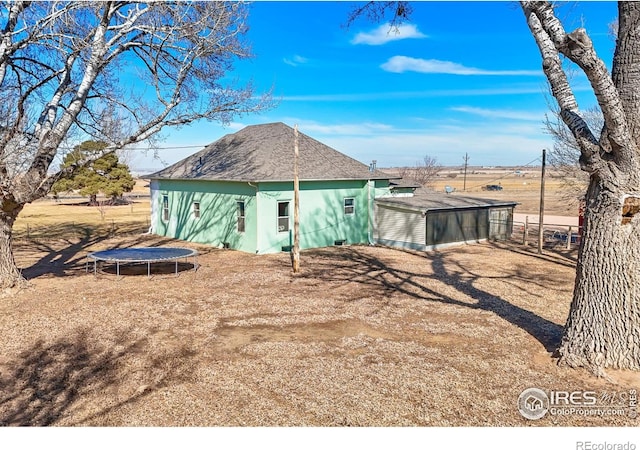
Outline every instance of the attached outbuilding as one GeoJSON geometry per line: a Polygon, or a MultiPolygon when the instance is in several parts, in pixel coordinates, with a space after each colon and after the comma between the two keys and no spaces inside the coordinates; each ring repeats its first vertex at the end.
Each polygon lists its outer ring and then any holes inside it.
{"type": "Polygon", "coordinates": [[[377,198],[375,202],[375,238],[378,243],[385,245],[416,250],[431,250],[447,246],[480,242],[487,240],[505,240],[510,238],[513,224],[513,212],[516,202],[493,200],[441,193],[419,188],[411,195],[400,195],[377,198]]]}

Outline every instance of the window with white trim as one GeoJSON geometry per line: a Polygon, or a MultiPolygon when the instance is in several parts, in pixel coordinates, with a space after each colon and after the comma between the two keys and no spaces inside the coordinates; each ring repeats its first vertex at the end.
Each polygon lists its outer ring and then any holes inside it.
{"type": "Polygon", "coordinates": [[[169,221],[169,199],[168,195],[163,195],[162,198],[162,219],[165,223],[169,221]]]}
{"type": "Polygon", "coordinates": [[[289,231],[289,207],[290,201],[277,202],[277,226],[278,232],[284,232],[289,231]]]}
{"type": "Polygon", "coordinates": [[[200,202],[193,202],[192,205],[192,210],[193,216],[195,219],[199,219],[200,217],[200,202]]]}
{"type": "Polygon", "coordinates": [[[344,214],[347,215],[353,215],[355,212],[355,199],[353,198],[345,198],[344,201],[344,214]]]}
{"type": "Polygon", "coordinates": [[[236,207],[237,215],[237,231],[240,232],[245,232],[245,202],[243,201],[237,201],[237,209],[236,207]]]}

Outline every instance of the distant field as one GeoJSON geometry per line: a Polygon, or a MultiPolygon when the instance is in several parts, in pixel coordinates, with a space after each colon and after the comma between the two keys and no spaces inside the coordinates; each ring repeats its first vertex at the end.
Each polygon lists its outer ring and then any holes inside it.
{"type": "Polygon", "coordinates": [[[149,227],[150,213],[149,199],[140,199],[129,205],[115,206],[109,206],[105,208],[104,220],[98,207],[87,206],[71,202],[62,202],[58,203],[48,200],[38,201],[27,205],[16,221],[14,231],[16,237],[45,237],[50,238],[66,236],[70,234],[102,234],[112,232],[126,233],[146,231],[149,227]]]}
{"type": "MultiPolygon", "coordinates": [[[[17,238],[25,237],[36,238],[50,238],[67,237],[71,235],[104,234],[117,232],[122,233],[144,232],[148,229],[150,218],[150,202],[148,197],[134,198],[132,203],[128,205],[98,207],[85,205],[86,199],[74,197],[61,196],[58,202],[49,197],[27,205],[18,217],[14,227],[14,233],[17,238]]],[[[150,193],[145,181],[139,180],[131,195],[144,196],[150,193]]]]}
{"type": "MultiPolygon", "coordinates": [[[[456,189],[454,195],[465,195],[476,197],[513,201],[520,203],[516,208],[516,212],[537,214],[539,210],[540,194],[540,168],[534,168],[520,174],[515,174],[513,169],[498,168],[494,169],[478,169],[468,170],[466,178],[466,191],[464,177],[460,170],[446,169],[441,172],[432,187],[436,190],[442,192],[446,185],[456,189]],[[503,191],[485,191],[481,188],[489,184],[497,184],[503,187],[503,191]]],[[[577,201],[570,202],[562,195],[563,187],[563,180],[553,172],[547,171],[545,182],[545,213],[555,215],[565,215],[576,216],[578,212],[577,201]]],[[[397,169],[381,169],[390,174],[397,174],[397,169]]]]}
{"type": "MultiPolygon", "coordinates": [[[[14,229],[16,237],[47,237],[51,238],[77,234],[81,235],[92,234],[143,232],[147,230],[150,224],[150,203],[148,197],[138,197],[129,205],[103,207],[104,218],[101,212],[101,208],[81,205],[87,199],[62,196],[58,202],[49,197],[27,205],[16,222],[14,229]]],[[[539,170],[528,171],[522,176],[515,175],[511,169],[493,169],[489,170],[469,170],[466,179],[466,191],[463,175],[454,170],[444,170],[432,187],[441,193],[447,185],[455,189],[454,195],[461,195],[519,202],[515,212],[537,214],[539,209],[540,189],[540,177],[539,170]],[[498,184],[503,187],[503,191],[485,191],[481,189],[488,184],[498,184]]],[[[545,213],[555,215],[577,216],[577,204],[568,202],[562,195],[562,184],[561,179],[550,174],[546,179],[545,200],[545,213]]],[[[149,192],[148,182],[139,179],[131,195],[138,196],[147,196],[149,192]]],[[[388,173],[395,174],[395,169],[382,169],[388,173]]]]}

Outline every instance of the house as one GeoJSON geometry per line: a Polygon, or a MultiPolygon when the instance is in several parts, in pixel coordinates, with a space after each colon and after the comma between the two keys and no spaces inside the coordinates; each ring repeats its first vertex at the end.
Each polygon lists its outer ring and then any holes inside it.
{"type": "MultiPolygon", "coordinates": [[[[294,130],[282,122],[249,126],[235,133],[226,135],[202,150],[173,165],[146,177],[150,179],[153,233],[178,239],[226,247],[259,254],[279,252],[288,249],[292,245],[294,130]]],[[[351,158],[299,132],[300,226],[300,245],[302,249],[330,246],[339,243],[353,244],[372,243],[373,221],[373,201],[378,197],[389,194],[389,176],[351,158]]]]}
{"type": "Polygon", "coordinates": [[[513,224],[513,210],[517,202],[501,201],[440,193],[417,187],[411,195],[404,194],[387,196],[375,199],[375,217],[374,238],[378,244],[417,250],[430,250],[443,247],[487,240],[505,240],[510,238],[513,224]]]}
{"type": "MultiPolygon", "coordinates": [[[[293,242],[293,189],[294,129],[282,123],[249,126],[235,133],[226,135],[193,155],[145,178],[150,178],[151,198],[151,231],[159,235],[259,254],[273,253],[290,250],[293,242]]],[[[340,244],[381,244],[400,247],[425,250],[455,243],[480,241],[489,238],[506,238],[510,236],[514,203],[475,199],[426,191],[408,180],[400,180],[355,160],[299,132],[300,225],[300,249],[323,247],[340,244]]]]}

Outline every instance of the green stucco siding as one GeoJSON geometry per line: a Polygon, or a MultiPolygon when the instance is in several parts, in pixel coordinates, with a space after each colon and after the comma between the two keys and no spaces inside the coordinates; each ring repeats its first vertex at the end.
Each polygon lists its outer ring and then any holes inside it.
{"type": "Polygon", "coordinates": [[[157,188],[158,193],[155,199],[157,211],[154,227],[156,234],[183,240],[219,246],[227,242],[231,248],[254,253],[256,250],[257,211],[255,188],[247,183],[233,182],[170,180],[158,180],[157,188]],[[238,232],[237,201],[245,201],[245,232],[238,232]],[[168,221],[163,210],[163,196],[168,196],[168,221]],[[200,218],[196,218],[194,212],[194,202],[199,203],[200,218]]]}
{"type": "MultiPolygon", "coordinates": [[[[283,251],[293,244],[294,200],[293,182],[273,182],[251,183],[196,180],[154,180],[152,199],[152,215],[155,233],[172,238],[218,246],[228,243],[230,248],[253,253],[274,253],[283,251]],[[287,220],[278,217],[278,202],[288,202],[288,230],[279,231],[277,227],[287,220]],[[245,232],[238,232],[237,201],[245,201],[245,232]],[[194,201],[199,204],[200,218],[194,216],[194,201]],[[163,212],[163,200],[166,195],[168,202],[168,210],[163,212]]],[[[302,249],[330,246],[340,241],[350,245],[371,242],[373,229],[373,199],[388,194],[389,190],[387,181],[347,180],[343,181],[304,181],[300,183],[300,243],[302,249]],[[345,209],[345,199],[353,199],[348,201],[345,209]]]]}
{"type": "MultiPolygon", "coordinates": [[[[355,180],[353,181],[304,181],[300,183],[300,245],[301,249],[331,246],[337,241],[343,241],[347,244],[368,243],[368,233],[369,209],[372,205],[372,200],[368,202],[368,195],[374,196],[373,189],[369,190],[367,180],[355,180]],[[353,199],[353,214],[345,214],[344,199],[353,199]]],[[[279,252],[293,244],[293,203],[294,195],[292,182],[272,183],[260,183],[257,195],[258,235],[257,237],[258,253],[270,253],[279,252]],[[278,202],[289,202],[289,231],[278,231],[278,202]]]]}

